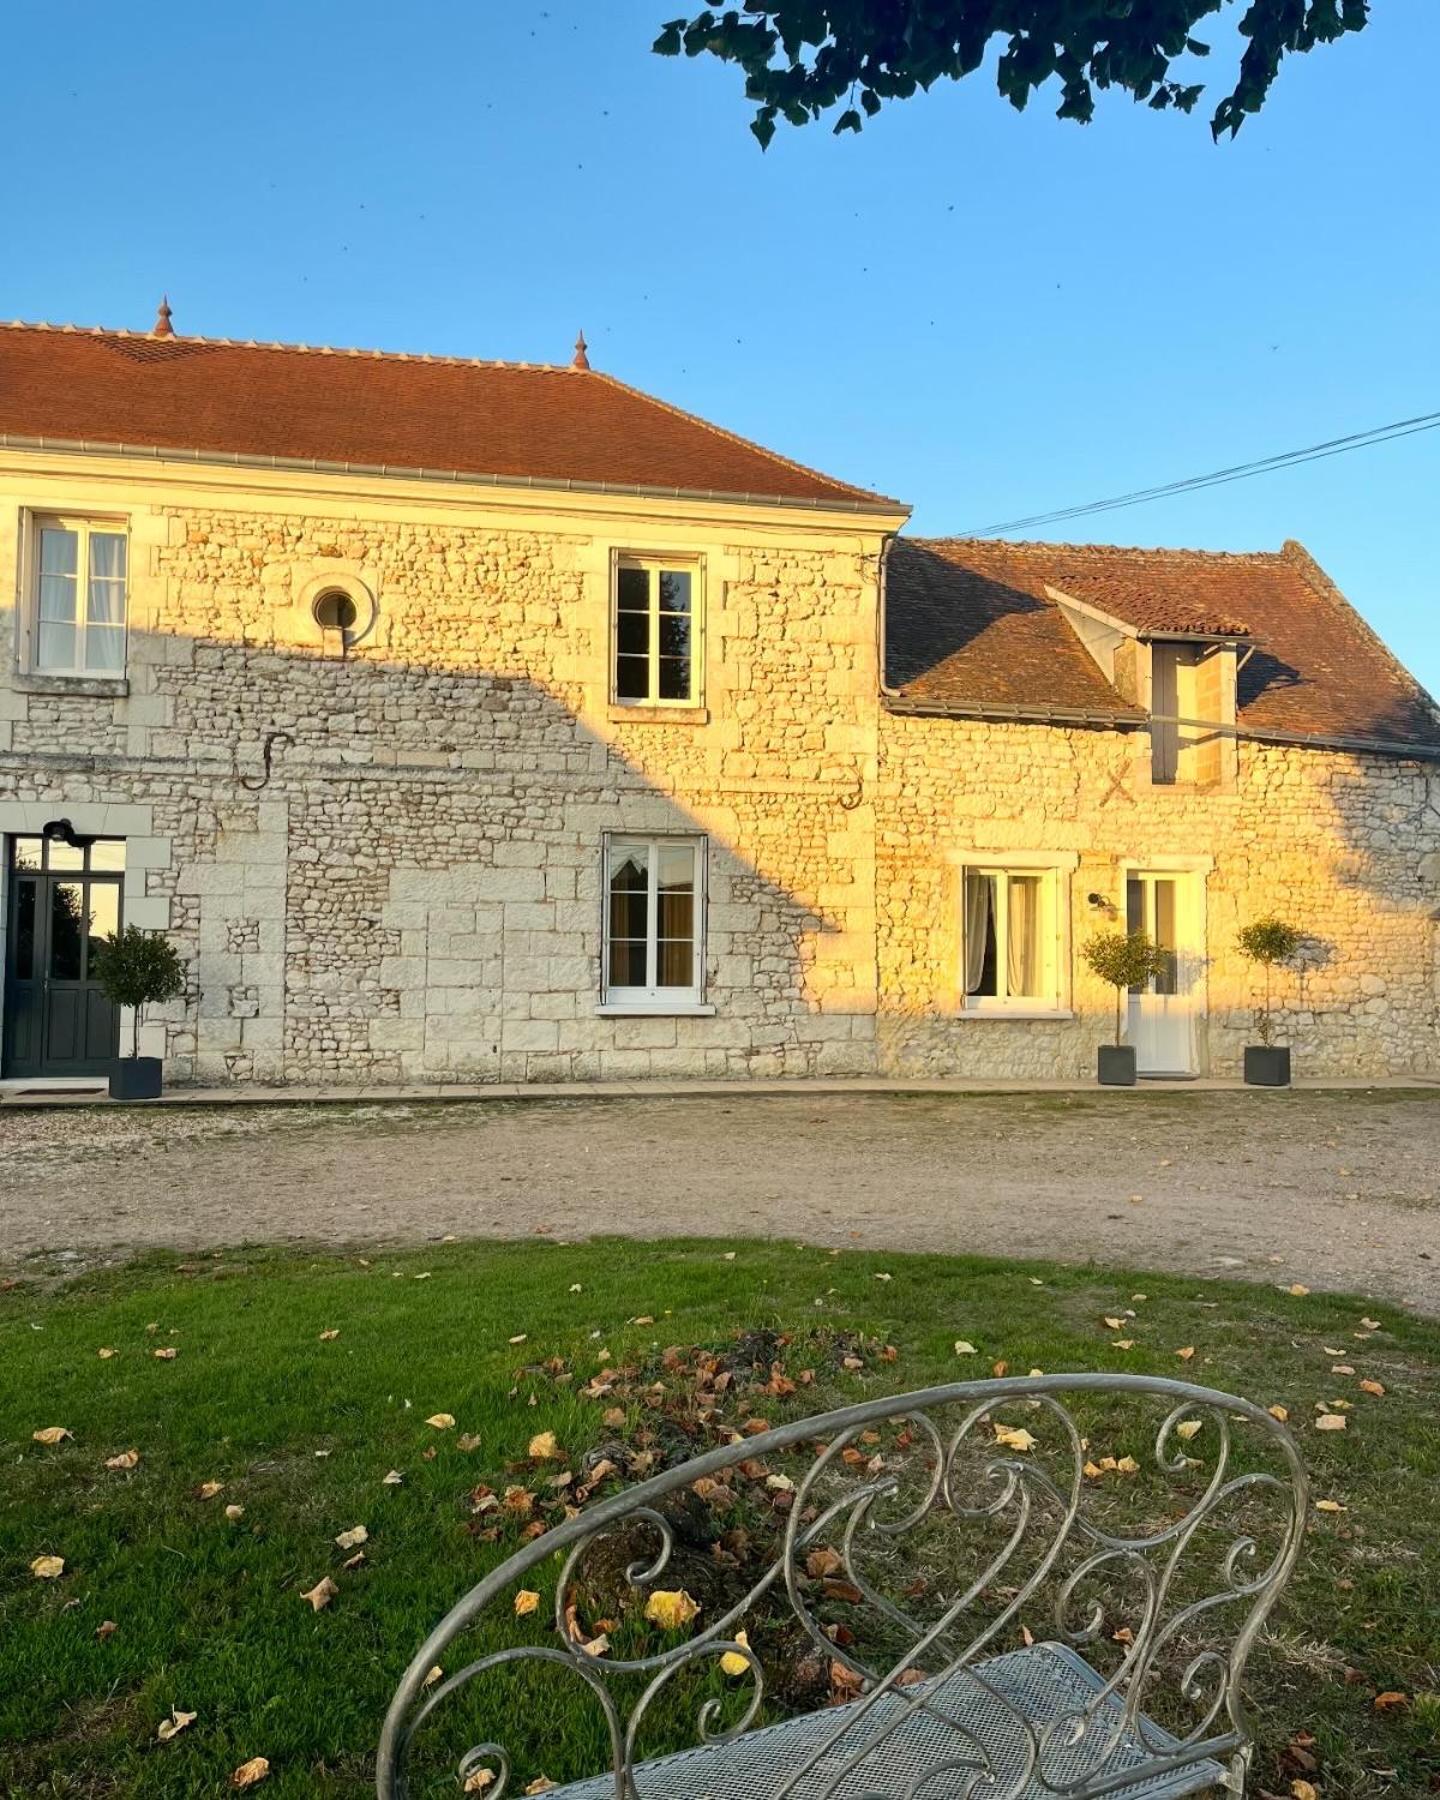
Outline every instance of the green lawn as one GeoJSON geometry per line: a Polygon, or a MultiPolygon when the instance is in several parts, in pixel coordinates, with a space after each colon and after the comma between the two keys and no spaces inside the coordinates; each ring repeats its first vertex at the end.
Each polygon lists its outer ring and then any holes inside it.
{"type": "Polygon", "coordinates": [[[361,1795],[369,1786],[380,1717],[403,1666],[452,1601],[519,1541],[519,1518],[471,1509],[476,1486],[530,1485],[541,1520],[559,1518],[564,1496],[526,1456],[534,1433],[553,1430],[576,1470],[586,1448],[615,1435],[664,1463],[707,1440],[679,1400],[696,1345],[724,1349],[742,1332],[793,1332],[781,1360],[817,1367],[815,1384],[779,1398],[737,1382],[720,1409],[736,1424],[758,1412],[773,1423],[838,1402],[982,1374],[1001,1358],[1014,1370],[1110,1369],[1178,1375],[1289,1408],[1320,1497],[1347,1510],[1314,1512],[1300,1569],[1252,1664],[1261,1790],[1285,1795],[1302,1775],[1328,1800],[1432,1794],[1440,1762],[1439,1328],[1384,1307],[1230,1283],[942,1257],[889,1256],[737,1243],[438,1245],[422,1252],[349,1256],[237,1251],[185,1262],[169,1257],[77,1279],[53,1293],[26,1283],[0,1295],[0,1786],[5,1795],[217,1796],[247,1757],[269,1758],[265,1796],[361,1795]],[[604,1367],[628,1369],[623,1429],[580,1389],[604,1367]],[[336,1535],[360,1523],[369,1529],[364,1563],[348,1571],[336,1535]],[[1351,1400],[1344,1432],[1315,1431],[1316,1402],[1351,1400]],[[319,1613],[300,1597],[328,1574],[340,1595],[319,1613]],[[171,1742],[156,1737],[172,1707],[197,1715],[171,1742]],[[1102,1318],[1133,1306],[1124,1352],[1102,1318]],[[142,1456],[134,1470],[106,1470],[105,1460],[134,1447],[142,1456]],[[65,1558],[58,1579],[31,1575],[41,1555],[65,1558]],[[865,1339],[857,1371],[829,1351],[865,1339]],[[31,1434],[54,1425],[74,1435],[48,1447],[31,1434]],[[979,1355],[957,1360],[956,1337],[972,1341],[979,1355]],[[1407,1698],[1377,1710],[1382,1692],[1407,1698]]]}

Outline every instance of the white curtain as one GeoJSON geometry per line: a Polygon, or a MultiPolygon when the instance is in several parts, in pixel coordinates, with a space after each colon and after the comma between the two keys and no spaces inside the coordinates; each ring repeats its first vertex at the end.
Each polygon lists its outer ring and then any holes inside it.
{"type": "Polygon", "coordinates": [[[964,886],[964,928],[965,992],[970,995],[977,991],[981,983],[993,916],[993,877],[966,869],[964,886]]]}
{"type": "Polygon", "coordinates": [[[1007,946],[1007,975],[1009,996],[1033,997],[1039,992],[1039,878],[1032,876],[1011,876],[1008,881],[1007,946]]]}

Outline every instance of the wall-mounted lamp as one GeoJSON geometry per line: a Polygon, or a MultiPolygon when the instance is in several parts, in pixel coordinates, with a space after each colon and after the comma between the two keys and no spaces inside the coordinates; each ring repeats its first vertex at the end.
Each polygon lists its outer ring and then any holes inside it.
{"type": "Polygon", "coordinates": [[[1113,918],[1117,912],[1114,904],[1108,897],[1096,892],[1092,892],[1087,895],[1087,903],[1093,910],[1105,913],[1113,918]]]}

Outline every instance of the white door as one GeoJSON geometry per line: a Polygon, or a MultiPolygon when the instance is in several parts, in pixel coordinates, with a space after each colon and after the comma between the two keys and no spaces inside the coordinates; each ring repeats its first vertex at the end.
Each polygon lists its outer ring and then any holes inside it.
{"type": "Polygon", "coordinates": [[[1194,941],[1198,911],[1192,874],[1160,871],[1131,873],[1127,882],[1127,930],[1143,930],[1166,954],[1166,967],[1143,988],[1130,990],[1127,1037],[1136,1052],[1137,1071],[1143,1075],[1187,1075],[1195,1072],[1195,1015],[1198,997],[1198,947],[1194,941]]]}

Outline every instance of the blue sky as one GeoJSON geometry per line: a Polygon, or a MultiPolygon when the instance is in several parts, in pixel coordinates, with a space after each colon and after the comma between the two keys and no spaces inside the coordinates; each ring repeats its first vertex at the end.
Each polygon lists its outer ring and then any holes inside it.
{"type": "MultiPolygon", "coordinates": [[[[146,328],[167,288],[180,331],[560,362],[583,324],[597,366],[817,466],[912,501],[922,532],[958,531],[1213,469],[1440,408],[1440,117],[1433,104],[1440,12],[1433,0],[1382,0],[1366,33],[1287,64],[1268,109],[1230,145],[1213,146],[1204,119],[1159,116],[1109,95],[1088,129],[1058,122],[1044,96],[1018,115],[980,78],[891,108],[856,138],[783,128],[762,156],[733,68],[651,57],[648,43],[679,0],[554,0],[541,4],[264,0],[184,11],[26,0],[8,20],[7,221],[0,261],[0,315],[146,328]]],[[[1059,536],[1237,549],[1302,539],[1424,681],[1440,690],[1440,431],[1214,491],[1071,523],[1059,536]]]]}

